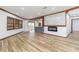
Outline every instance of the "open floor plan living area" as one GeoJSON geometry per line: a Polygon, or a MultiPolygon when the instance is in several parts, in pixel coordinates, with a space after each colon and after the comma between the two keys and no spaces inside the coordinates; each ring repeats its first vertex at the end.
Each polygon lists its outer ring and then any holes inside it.
{"type": "Polygon", "coordinates": [[[79,6],[0,6],[0,52],[79,52],[79,6]]]}

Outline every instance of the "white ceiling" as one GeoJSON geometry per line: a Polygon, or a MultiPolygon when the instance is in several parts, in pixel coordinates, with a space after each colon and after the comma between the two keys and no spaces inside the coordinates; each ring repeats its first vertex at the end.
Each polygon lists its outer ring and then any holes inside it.
{"type": "Polygon", "coordinates": [[[73,6],[47,6],[47,8],[44,6],[0,6],[2,8],[10,12],[22,17],[25,18],[29,19],[41,16],[53,13],[61,11],[75,7],[73,6]]]}

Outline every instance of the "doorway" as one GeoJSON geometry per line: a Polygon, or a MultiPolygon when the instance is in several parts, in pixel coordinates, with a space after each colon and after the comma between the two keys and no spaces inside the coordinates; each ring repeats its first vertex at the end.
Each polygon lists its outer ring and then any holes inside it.
{"type": "Polygon", "coordinates": [[[43,33],[44,29],[44,17],[40,17],[40,18],[35,19],[35,32],[38,33],[43,33]]]}
{"type": "Polygon", "coordinates": [[[29,32],[35,32],[34,26],[34,22],[28,22],[28,26],[29,32]]]}

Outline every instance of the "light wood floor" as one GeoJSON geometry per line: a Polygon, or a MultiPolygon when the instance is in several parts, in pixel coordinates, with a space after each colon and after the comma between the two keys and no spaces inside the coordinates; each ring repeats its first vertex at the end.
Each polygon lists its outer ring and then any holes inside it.
{"type": "Polygon", "coordinates": [[[70,34],[71,35],[67,38],[64,38],[51,35],[40,33],[20,33],[16,35],[10,37],[3,40],[0,40],[0,51],[3,52],[9,52],[7,51],[12,52],[58,52],[56,51],[61,52],[61,51],[66,52],[74,52],[79,51],[79,32],[77,32],[70,34]]]}

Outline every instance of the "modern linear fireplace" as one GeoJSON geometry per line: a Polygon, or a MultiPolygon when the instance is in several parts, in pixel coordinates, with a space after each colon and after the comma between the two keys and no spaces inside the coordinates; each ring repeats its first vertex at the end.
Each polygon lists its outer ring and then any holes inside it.
{"type": "Polygon", "coordinates": [[[57,32],[57,26],[48,26],[48,31],[52,31],[57,32]]]}

